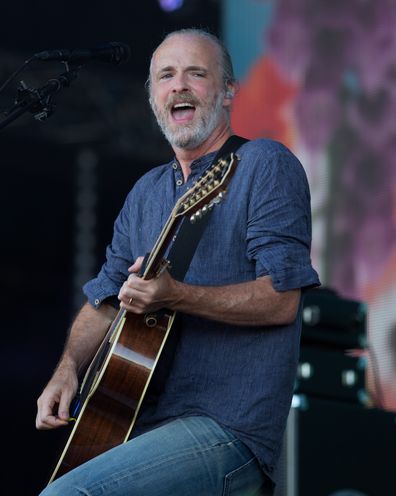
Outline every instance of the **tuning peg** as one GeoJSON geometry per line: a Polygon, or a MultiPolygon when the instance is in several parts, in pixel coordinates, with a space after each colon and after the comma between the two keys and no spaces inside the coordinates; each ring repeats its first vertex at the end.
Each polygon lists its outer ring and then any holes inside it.
{"type": "Polygon", "coordinates": [[[225,196],[224,192],[220,192],[212,201],[214,204],[218,204],[219,203],[223,200],[225,196]]]}

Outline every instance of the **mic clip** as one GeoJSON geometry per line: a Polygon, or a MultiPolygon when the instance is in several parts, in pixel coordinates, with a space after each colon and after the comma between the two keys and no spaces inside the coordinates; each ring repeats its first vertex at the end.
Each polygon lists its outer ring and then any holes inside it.
{"type": "Polygon", "coordinates": [[[0,130],[4,127],[24,113],[28,112],[32,113],[35,119],[39,121],[44,121],[54,113],[55,109],[55,105],[52,97],[64,87],[69,87],[72,81],[77,78],[78,72],[81,66],[65,62],[66,71],[61,74],[56,78],[49,79],[45,85],[36,89],[32,89],[27,86],[24,81],[21,80],[17,88],[17,93],[14,104],[8,111],[3,112],[6,117],[0,124],[0,130]]]}
{"type": "Polygon", "coordinates": [[[39,89],[29,89],[23,81],[20,82],[17,88],[17,94],[15,100],[15,106],[12,108],[23,106],[28,107],[29,112],[33,114],[34,118],[39,121],[43,121],[52,115],[55,109],[55,105],[52,101],[52,95],[49,95],[42,97],[39,89]]]}

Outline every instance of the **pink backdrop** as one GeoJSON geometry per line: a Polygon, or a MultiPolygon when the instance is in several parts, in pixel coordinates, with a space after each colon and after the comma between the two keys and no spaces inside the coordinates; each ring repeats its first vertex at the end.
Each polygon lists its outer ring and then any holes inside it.
{"type": "Polygon", "coordinates": [[[262,35],[263,47],[261,56],[252,64],[235,100],[232,121],[234,131],[250,138],[269,137],[282,141],[294,151],[305,167],[311,186],[313,218],[313,260],[324,285],[335,288],[342,297],[365,301],[368,305],[368,385],[376,405],[396,411],[396,160],[396,3],[391,0],[368,2],[357,0],[279,0],[275,2],[269,28],[267,23],[262,35]]]}

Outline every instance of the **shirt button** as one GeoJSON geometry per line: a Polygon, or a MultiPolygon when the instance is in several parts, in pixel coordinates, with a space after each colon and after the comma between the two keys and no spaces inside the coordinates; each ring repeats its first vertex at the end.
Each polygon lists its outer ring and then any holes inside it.
{"type": "Polygon", "coordinates": [[[176,171],[177,167],[177,163],[173,163],[172,165],[173,169],[175,169],[176,171]]]}
{"type": "Polygon", "coordinates": [[[94,305],[99,305],[100,304],[100,300],[99,299],[95,299],[94,303],[96,304],[94,305]]]}
{"type": "Polygon", "coordinates": [[[180,186],[183,184],[183,180],[179,179],[176,181],[176,183],[179,187],[180,186]]]}

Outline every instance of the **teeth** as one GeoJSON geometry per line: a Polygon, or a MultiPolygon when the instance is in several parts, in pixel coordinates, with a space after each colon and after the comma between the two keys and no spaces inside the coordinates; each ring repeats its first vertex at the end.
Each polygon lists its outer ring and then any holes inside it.
{"type": "Polygon", "coordinates": [[[177,103],[179,104],[175,104],[173,108],[189,107],[194,108],[194,106],[192,104],[188,103],[177,103]]]}

